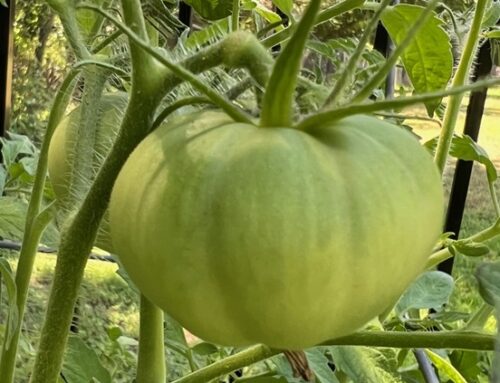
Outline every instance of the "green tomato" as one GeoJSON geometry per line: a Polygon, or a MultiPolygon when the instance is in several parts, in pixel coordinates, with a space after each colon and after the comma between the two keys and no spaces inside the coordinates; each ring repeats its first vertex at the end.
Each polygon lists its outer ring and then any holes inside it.
{"type": "Polygon", "coordinates": [[[354,332],[391,305],[424,269],[431,250],[442,229],[443,195],[440,177],[431,157],[407,131],[372,117],[355,116],[319,126],[307,132],[286,128],[263,128],[234,122],[222,112],[206,111],[172,120],[148,136],[129,157],[114,186],[110,204],[110,215],[113,244],[122,263],[136,285],[150,300],[167,312],[194,334],[206,340],[224,345],[239,346],[261,343],[280,349],[301,349],[354,332]]]}
{"type": "MultiPolygon", "coordinates": [[[[64,118],[56,129],[52,138],[49,150],[48,167],[50,179],[56,196],[63,208],[68,208],[65,202],[69,195],[69,188],[71,180],[71,172],[74,162],[74,155],[80,116],[80,107],[77,107],[64,118]]],[[[95,176],[102,165],[116,137],[124,111],[127,105],[128,97],[126,93],[104,95],[98,111],[99,115],[99,120],[96,132],[93,166],[95,176]]],[[[108,214],[106,214],[96,238],[96,246],[112,253],[113,250],[109,232],[109,221],[108,214]]]]}

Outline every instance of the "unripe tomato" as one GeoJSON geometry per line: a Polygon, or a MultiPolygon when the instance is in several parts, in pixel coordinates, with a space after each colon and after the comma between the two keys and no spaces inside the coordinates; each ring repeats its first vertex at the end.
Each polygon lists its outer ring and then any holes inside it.
{"type": "MultiPolygon", "coordinates": [[[[80,107],[77,107],[64,118],[56,129],[52,138],[49,150],[48,167],[50,180],[57,198],[64,205],[65,201],[69,196],[69,185],[71,181],[71,171],[74,164],[74,156],[77,137],[77,131],[80,120],[80,107]]],[[[95,149],[92,161],[93,161],[94,177],[102,165],[116,137],[124,111],[127,105],[128,97],[126,93],[104,94],[98,111],[99,115],[95,139],[95,149]]],[[[109,221],[108,214],[106,214],[96,238],[96,246],[112,253],[112,245],[109,232],[109,221]]]]}
{"type": "Polygon", "coordinates": [[[114,247],[131,278],[145,295],[198,337],[223,345],[240,346],[259,343],[282,349],[301,349],[354,332],[389,307],[423,269],[442,228],[443,195],[440,177],[431,157],[412,135],[400,128],[372,117],[355,116],[324,124],[306,132],[288,128],[264,128],[234,122],[222,112],[206,111],[174,119],[150,135],[137,147],[124,166],[115,184],[110,205],[111,230],[114,247]]]}

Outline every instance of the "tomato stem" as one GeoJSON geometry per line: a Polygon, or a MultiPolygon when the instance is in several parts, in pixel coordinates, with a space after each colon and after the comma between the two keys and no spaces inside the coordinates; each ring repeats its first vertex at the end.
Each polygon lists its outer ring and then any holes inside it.
{"type": "Polygon", "coordinates": [[[240,0],[233,0],[233,5],[231,21],[231,29],[234,33],[235,32],[239,30],[240,8],[240,0]]]}
{"type": "MultiPolygon", "coordinates": [[[[468,82],[470,70],[476,55],[482,23],[486,11],[488,0],[478,0],[476,4],[476,8],[472,24],[465,44],[457,70],[452,81],[452,86],[461,86],[468,82]]],[[[447,105],[443,122],[443,127],[440,134],[435,155],[435,162],[442,175],[444,171],[453,135],[457,122],[461,104],[464,96],[463,94],[458,94],[450,97],[447,105]]]]}
{"type": "Polygon", "coordinates": [[[40,238],[48,223],[39,217],[45,212],[41,210],[48,163],[48,150],[53,133],[62,118],[71,98],[72,90],[76,82],[75,80],[79,72],[73,69],[63,81],[57,94],[51,110],[45,135],[40,151],[35,178],[28,207],[23,242],[20,253],[15,278],[17,293],[18,326],[14,329],[9,328],[11,321],[7,320],[6,334],[13,330],[10,344],[7,344],[7,338],[4,339],[0,363],[0,374],[3,383],[13,383],[16,358],[21,328],[21,323],[23,319],[30,280],[40,238]]]}
{"type": "MultiPolygon", "coordinates": [[[[463,331],[433,332],[420,331],[412,332],[386,331],[362,331],[354,334],[323,343],[322,346],[359,346],[384,347],[408,349],[415,348],[429,348],[473,350],[490,351],[495,349],[495,335],[467,332],[463,331]]],[[[175,381],[172,383],[202,383],[268,358],[282,352],[263,345],[256,345],[219,361],[175,381]]]]}
{"type": "Polygon", "coordinates": [[[166,366],[164,340],[164,312],[148,300],[145,296],[141,295],[140,304],[140,324],[139,349],[137,371],[137,383],[166,383],[166,366]]]}
{"type": "Polygon", "coordinates": [[[312,0],[299,23],[290,41],[281,53],[276,62],[263,98],[260,125],[264,127],[288,127],[292,125],[293,111],[293,102],[297,81],[297,77],[301,67],[303,56],[303,52],[311,30],[314,25],[315,19],[320,7],[320,0],[312,0]]]}

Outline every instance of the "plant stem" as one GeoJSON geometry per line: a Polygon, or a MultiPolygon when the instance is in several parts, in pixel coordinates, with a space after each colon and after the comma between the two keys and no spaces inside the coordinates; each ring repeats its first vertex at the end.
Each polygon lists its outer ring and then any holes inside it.
{"type": "Polygon", "coordinates": [[[240,9],[240,0],[233,0],[233,5],[231,23],[231,30],[234,32],[239,30],[240,9]]]}
{"type": "Polygon", "coordinates": [[[439,0],[430,0],[425,8],[408,31],[405,37],[396,47],[392,53],[387,59],[382,67],[358,93],[352,101],[357,102],[363,101],[370,96],[374,89],[378,87],[380,83],[384,81],[388,74],[394,67],[402,53],[414,40],[415,36],[432,16],[433,15],[433,11],[439,2],[439,0]]]}
{"type": "MultiPolygon", "coordinates": [[[[452,86],[460,86],[465,84],[469,79],[470,70],[476,54],[481,28],[482,21],[485,13],[488,0],[478,0],[472,24],[461,57],[458,67],[452,82],[452,86]]],[[[435,155],[435,162],[441,174],[443,173],[448,155],[449,150],[456,125],[461,104],[463,98],[463,94],[458,94],[449,98],[443,122],[443,127],[438,142],[435,155]]]]}
{"type": "MultiPolygon", "coordinates": [[[[23,319],[30,280],[40,237],[44,230],[44,226],[36,225],[41,209],[47,171],[48,151],[52,135],[63,116],[69,102],[78,72],[74,70],[67,75],[57,94],[50,114],[46,132],[40,151],[34,183],[28,207],[23,242],[19,256],[15,279],[17,292],[17,307],[19,315],[19,323],[21,323],[23,319]]],[[[9,383],[13,382],[16,358],[21,328],[19,324],[13,334],[10,345],[6,345],[6,337],[3,344],[0,365],[0,374],[2,382],[9,383]]],[[[7,321],[6,334],[10,331],[10,321],[7,321]]]]}
{"type": "Polygon", "coordinates": [[[344,66],[340,77],[337,81],[332,91],[325,102],[324,108],[331,107],[336,103],[338,99],[342,97],[345,92],[346,85],[351,81],[357,67],[358,63],[373,32],[377,26],[381,15],[385,8],[391,4],[392,0],[383,0],[380,4],[365,30],[353,54],[344,66]]]}
{"type": "Polygon", "coordinates": [[[334,110],[318,113],[306,118],[297,124],[294,128],[301,130],[307,130],[320,125],[347,117],[352,115],[373,113],[385,110],[396,109],[436,99],[455,94],[458,94],[500,84],[500,79],[491,79],[476,82],[473,84],[450,88],[446,90],[423,94],[407,97],[403,97],[370,103],[357,103],[347,106],[340,107],[334,110]]]}
{"type": "MultiPolygon", "coordinates": [[[[488,228],[463,240],[469,241],[478,242],[484,242],[500,235],[500,218],[493,225],[488,228]]],[[[454,255],[447,249],[449,248],[444,248],[432,254],[429,258],[427,262],[426,268],[429,269],[433,268],[442,262],[452,257],[454,255]]]]}
{"type": "Polygon", "coordinates": [[[140,305],[140,326],[139,349],[137,371],[137,383],[166,383],[166,369],[164,339],[164,316],[163,311],[153,304],[145,297],[141,294],[140,305]]]}
{"type": "Polygon", "coordinates": [[[312,0],[299,23],[290,41],[281,53],[276,62],[263,98],[260,125],[264,127],[287,127],[292,124],[293,112],[293,101],[297,82],[297,78],[302,62],[304,48],[308,39],[321,3],[319,0],[312,0]]]}
{"type": "MultiPolygon", "coordinates": [[[[419,348],[456,349],[490,351],[495,349],[495,335],[459,331],[441,332],[417,332],[379,331],[367,331],[354,334],[323,343],[323,345],[339,346],[343,345],[400,348],[406,349],[419,348]]],[[[263,360],[282,352],[263,345],[257,345],[240,352],[210,365],[175,381],[172,383],[203,383],[238,369],[263,360]]]]}

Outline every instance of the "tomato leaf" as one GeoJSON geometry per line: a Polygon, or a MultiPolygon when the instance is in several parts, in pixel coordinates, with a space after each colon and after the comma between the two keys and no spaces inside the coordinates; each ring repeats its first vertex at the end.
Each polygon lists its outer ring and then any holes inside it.
{"type": "Polygon", "coordinates": [[[365,347],[344,346],[342,347],[331,347],[331,353],[336,367],[347,375],[353,382],[374,383],[399,383],[404,382],[397,371],[397,355],[393,349],[388,349],[384,350],[380,349],[365,347]]]}
{"type": "Polygon", "coordinates": [[[482,24],[482,29],[485,29],[496,26],[500,18],[500,2],[495,0],[493,1],[492,1],[490,6],[486,12],[483,19],[482,24]]]}
{"type": "Polygon", "coordinates": [[[75,336],[71,336],[68,340],[68,344],[62,371],[66,381],[73,383],[88,383],[96,380],[98,383],[111,383],[112,381],[110,373],[104,368],[94,350],[93,350],[85,344],[83,340],[75,336]]]}
{"type": "Polygon", "coordinates": [[[0,237],[15,240],[21,240],[24,232],[25,218],[27,208],[26,203],[17,198],[9,197],[0,197],[0,237]]]}
{"type": "Polygon", "coordinates": [[[206,342],[201,342],[192,347],[192,351],[197,354],[203,356],[207,356],[218,352],[220,350],[214,344],[206,342]]]}
{"type": "Polygon", "coordinates": [[[217,20],[222,19],[228,16],[232,13],[233,0],[185,0],[185,4],[186,3],[194,8],[199,15],[208,20],[217,20]]]}
{"type": "Polygon", "coordinates": [[[407,312],[412,309],[438,309],[449,301],[454,286],[454,282],[452,277],[445,273],[437,271],[431,271],[423,274],[405,291],[396,305],[395,310],[397,314],[400,318],[407,312]]]}
{"type": "Polygon", "coordinates": [[[316,382],[321,383],[339,383],[339,382],[332,369],[330,368],[328,359],[323,352],[322,348],[316,348],[305,351],[310,367],[315,374],[316,378],[316,382]]]}
{"type": "MultiPolygon", "coordinates": [[[[429,19],[429,20],[414,38],[413,42],[406,48],[401,57],[404,66],[410,78],[416,93],[423,93],[435,91],[445,88],[451,78],[453,69],[453,59],[449,35],[443,30],[443,21],[436,16],[429,19]]],[[[381,20],[395,44],[399,44],[406,36],[408,26],[413,24],[420,15],[424,8],[419,6],[405,4],[401,4],[386,9],[381,16],[381,20]]],[[[432,117],[441,100],[434,100],[426,103],[427,113],[432,117]]]]}
{"type": "Polygon", "coordinates": [[[500,262],[488,262],[480,265],[477,269],[475,275],[479,283],[479,290],[482,297],[486,302],[493,306],[500,305],[500,262]]]}
{"type": "Polygon", "coordinates": [[[461,240],[453,242],[450,246],[455,250],[463,255],[475,257],[482,256],[486,255],[490,253],[490,248],[486,244],[474,242],[470,240],[461,240]]]}

